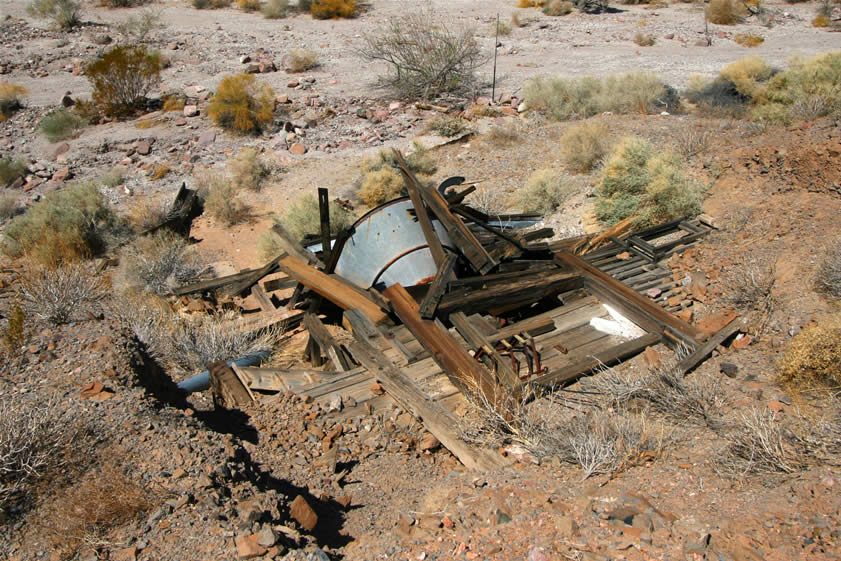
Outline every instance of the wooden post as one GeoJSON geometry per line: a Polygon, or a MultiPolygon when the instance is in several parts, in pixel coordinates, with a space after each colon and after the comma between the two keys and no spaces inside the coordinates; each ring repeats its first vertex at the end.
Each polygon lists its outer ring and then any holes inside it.
{"type": "Polygon", "coordinates": [[[331,248],[329,206],[329,196],[327,188],[318,188],[318,196],[320,219],[320,226],[322,246],[322,261],[326,263],[329,259],[331,248]]]}

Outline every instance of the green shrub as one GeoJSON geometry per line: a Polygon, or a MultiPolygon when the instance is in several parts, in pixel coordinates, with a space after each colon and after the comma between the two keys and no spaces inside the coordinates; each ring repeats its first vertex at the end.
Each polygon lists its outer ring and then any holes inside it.
{"type": "Polygon", "coordinates": [[[260,157],[256,149],[252,148],[243,148],[238,155],[228,162],[227,167],[231,182],[235,190],[245,189],[254,191],[258,191],[261,187],[264,180],[270,176],[271,170],[264,160],[260,157]]]}
{"type": "Polygon", "coordinates": [[[30,256],[41,263],[52,265],[84,258],[97,253],[105,247],[109,229],[114,228],[118,221],[95,183],[80,183],[52,193],[46,198],[36,203],[24,214],[13,219],[3,232],[2,251],[10,257],[30,256]]]}
{"type": "Polygon", "coordinates": [[[521,187],[516,193],[514,197],[515,204],[526,213],[538,213],[546,215],[558,210],[575,191],[575,187],[566,176],[553,170],[547,169],[534,171],[528,179],[525,186],[521,187]]]}
{"type": "Polygon", "coordinates": [[[27,171],[27,166],[23,161],[6,158],[2,158],[0,161],[0,186],[7,186],[20,177],[24,177],[27,171]]]}
{"type": "Polygon", "coordinates": [[[87,66],[85,73],[93,88],[92,99],[107,115],[120,116],[128,115],[137,110],[149,91],[160,82],[161,60],[158,53],[150,52],[143,46],[116,46],[105,52],[99,59],[87,66]]]}
{"type": "Polygon", "coordinates": [[[841,318],[837,315],[814,326],[805,328],[788,344],[778,365],[780,378],[782,382],[807,390],[817,387],[830,387],[837,391],[841,386],[841,318]]]}
{"type": "Polygon", "coordinates": [[[368,62],[386,63],[391,73],[379,78],[382,84],[393,89],[401,96],[412,99],[426,99],[449,93],[469,93],[477,81],[476,70],[487,60],[487,56],[474,38],[474,32],[471,28],[450,29],[430,11],[420,11],[404,16],[390,18],[379,33],[364,36],[364,44],[358,53],[368,62]]]}
{"type": "MultiPolygon", "coordinates": [[[[320,235],[320,214],[318,200],[312,195],[305,195],[295,202],[278,221],[283,227],[288,232],[296,239],[302,239],[308,235],[320,235]]],[[[354,215],[336,202],[332,200],[329,204],[331,235],[335,235],[342,230],[351,226],[355,221],[354,215]]]]}
{"type": "Polygon", "coordinates": [[[23,107],[20,98],[24,96],[28,93],[25,87],[16,84],[3,81],[0,85],[0,122],[4,121],[13,115],[17,111],[23,107]]]}
{"type": "Polygon", "coordinates": [[[61,29],[68,30],[80,24],[80,19],[82,11],[81,4],[75,0],[33,0],[27,7],[28,12],[35,17],[46,19],[51,19],[57,23],[61,29]]]}
{"type": "Polygon", "coordinates": [[[48,113],[39,123],[39,131],[51,142],[55,142],[73,137],[79,129],[83,128],[84,124],[83,120],[77,115],[63,108],[61,108],[48,113]]]}
{"type": "Polygon", "coordinates": [[[669,151],[657,151],[648,141],[633,137],[627,137],[620,142],[611,158],[607,161],[600,186],[597,190],[596,215],[604,224],[611,225],[631,216],[638,216],[637,224],[648,225],[697,214],[700,210],[702,187],[686,176],[681,158],[669,151]]]}
{"type": "Polygon", "coordinates": [[[678,104],[678,97],[674,89],[666,85],[657,77],[648,73],[635,72],[601,79],[590,77],[585,77],[574,79],[537,77],[527,84],[525,91],[525,102],[528,110],[543,113],[555,120],[564,120],[589,117],[601,112],[610,111],[616,113],[648,113],[666,110],[674,110],[678,104]]]}
{"type": "Polygon", "coordinates": [[[543,6],[542,10],[544,14],[551,16],[562,16],[570,14],[573,9],[574,5],[571,1],[557,0],[551,0],[543,6]]]}
{"type": "Polygon", "coordinates": [[[219,9],[228,7],[232,4],[233,0],[192,0],[192,4],[194,8],[199,9],[219,9]]]}
{"type": "Polygon", "coordinates": [[[319,19],[344,18],[351,18],[355,16],[358,8],[356,0],[312,0],[310,7],[310,12],[314,18],[319,19]]]}
{"type": "Polygon", "coordinates": [[[263,16],[268,19],[278,19],[285,18],[289,11],[289,4],[288,0],[269,0],[264,3],[261,9],[263,16]]]}
{"type": "Polygon", "coordinates": [[[258,133],[273,120],[275,105],[275,93],[268,85],[257,82],[253,75],[242,73],[228,76],[222,79],[213,98],[209,104],[208,113],[216,124],[226,129],[241,133],[258,133]]]}
{"type": "Polygon", "coordinates": [[[561,137],[561,157],[565,166],[572,171],[586,173],[593,169],[607,153],[613,142],[609,128],[606,124],[598,122],[586,122],[581,124],[570,126],[561,137]]]}

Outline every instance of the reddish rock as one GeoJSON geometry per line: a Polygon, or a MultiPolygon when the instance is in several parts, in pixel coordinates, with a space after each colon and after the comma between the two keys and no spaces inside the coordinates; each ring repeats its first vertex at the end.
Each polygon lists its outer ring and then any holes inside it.
{"type": "Polygon", "coordinates": [[[53,154],[55,159],[56,158],[69,151],[70,147],[67,142],[63,142],[58,144],[54,150],[53,154]]]}
{"type": "Polygon", "coordinates": [[[151,150],[151,144],[147,141],[139,141],[135,147],[136,152],[141,155],[148,155],[151,150]]]}
{"type": "Polygon", "coordinates": [[[752,343],[753,339],[750,335],[741,335],[734,340],[731,346],[737,350],[741,350],[747,347],[752,343]]]}
{"type": "Polygon", "coordinates": [[[352,495],[345,495],[338,497],[335,499],[337,503],[339,503],[342,507],[346,509],[347,508],[351,505],[352,501],[352,495]]]}
{"type": "Polygon", "coordinates": [[[436,449],[440,446],[440,442],[434,435],[430,433],[426,433],[423,437],[419,445],[419,449],[422,451],[431,451],[436,449]]]}
{"type": "Polygon", "coordinates": [[[136,546],[131,546],[117,551],[112,554],[113,561],[135,561],[137,558],[138,550],[136,546]]]}
{"type": "Polygon", "coordinates": [[[375,382],[369,386],[370,391],[374,394],[377,395],[383,395],[385,392],[383,388],[379,383],[375,382]]]}
{"type": "Polygon", "coordinates": [[[296,520],[300,526],[310,532],[316,525],[318,521],[318,517],[302,495],[297,495],[291,504],[290,511],[292,518],[296,520]]]}
{"type": "Polygon", "coordinates": [[[257,542],[258,538],[257,534],[246,536],[240,536],[236,537],[235,541],[237,552],[237,557],[240,559],[248,559],[262,556],[266,554],[267,550],[265,547],[260,546],[257,542]]]}
{"type": "Polygon", "coordinates": [[[295,155],[303,155],[307,153],[307,147],[303,144],[295,142],[289,147],[289,152],[295,155]]]}
{"type": "Polygon", "coordinates": [[[287,87],[290,88],[294,88],[298,87],[300,83],[298,79],[296,78],[291,80],[287,83],[287,87]]]}
{"type": "Polygon", "coordinates": [[[694,313],[691,308],[687,308],[680,311],[676,313],[677,317],[682,320],[688,323],[692,321],[694,313]]]}
{"type": "Polygon", "coordinates": [[[681,298],[678,296],[672,296],[667,299],[667,302],[668,306],[672,307],[676,307],[680,305],[681,303],[681,298]]]}
{"type": "Polygon", "coordinates": [[[103,391],[105,387],[100,382],[94,381],[85,385],[80,392],[80,397],[84,399],[90,398],[103,391]]]}
{"type": "Polygon", "coordinates": [[[503,114],[515,116],[519,116],[519,112],[514,108],[510,107],[503,107],[501,110],[503,114]]]}
{"type": "Polygon", "coordinates": [[[717,332],[738,316],[734,311],[730,310],[715,313],[705,317],[697,323],[697,327],[707,336],[711,336],[717,332]]]}
{"type": "Polygon", "coordinates": [[[646,295],[650,298],[654,299],[658,297],[662,294],[661,290],[657,288],[653,288],[648,290],[647,289],[646,295]]]}
{"type": "Polygon", "coordinates": [[[647,365],[651,368],[658,368],[661,364],[661,358],[658,352],[651,347],[647,347],[643,354],[644,359],[647,365]]]}
{"type": "Polygon", "coordinates": [[[289,96],[285,94],[282,94],[277,96],[277,102],[282,104],[286,104],[290,102],[289,96]]]}
{"type": "Polygon", "coordinates": [[[60,169],[53,174],[51,179],[56,182],[62,182],[72,177],[73,175],[69,168],[65,167],[60,169]]]}
{"type": "Polygon", "coordinates": [[[775,412],[779,413],[783,412],[785,408],[784,404],[779,401],[769,401],[767,404],[768,409],[775,412]]]}

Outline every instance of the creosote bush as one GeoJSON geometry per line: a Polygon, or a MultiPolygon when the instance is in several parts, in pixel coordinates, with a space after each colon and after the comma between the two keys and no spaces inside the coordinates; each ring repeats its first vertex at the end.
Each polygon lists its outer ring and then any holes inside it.
{"type": "Polygon", "coordinates": [[[82,11],[81,3],[74,0],[34,0],[27,6],[27,10],[30,15],[43,19],[52,19],[63,30],[68,30],[80,24],[80,19],[82,11]]]}
{"type": "Polygon", "coordinates": [[[0,186],[7,186],[20,177],[24,177],[27,172],[27,166],[22,160],[15,160],[8,158],[0,158],[0,186]]]}
{"type": "Polygon", "coordinates": [[[209,271],[209,267],[202,263],[197,253],[187,243],[185,239],[168,231],[164,230],[148,236],[140,237],[121,251],[118,278],[121,285],[129,288],[162,296],[170,294],[173,288],[189,284],[198,280],[209,271]]]}
{"type": "Polygon", "coordinates": [[[542,9],[543,13],[549,16],[562,16],[570,14],[573,9],[574,5],[571,1],[557,0],[551,0],[545,4],[542,9]]]}
{"type": "Polygon", "coordinates": [[[4,121],[9,118],[17,111],[23,107],[21,100],[28,92],[25,87],[16,84],[3,81],[0,85],[0,122],[4,121]]]}
{"type": "Polygon", "coordinates": [[[274,119],[275,99],[274,91],[268,85],[258,82],[253,75],[241,73],[224,77],[218,87],[209,105],[208,112],[210,116],[216,124],[226,129],[245,134],[250,133],[255,134],[260,132],[274,119]]]}
{"type": "Polygon", "coordinates": [[[597,166],[607,153],[613,143],[613,138],[607,125],[600,122],[585,122],[568,128],[561,137],[561,158],[565,166],[572,171],[582,173],[587,173],[597,166]]]}
{"type": "Polygon", "coordinates": [[[575,187],[566,176],[556,171],[548,169],[541,169],[531,174],[524,186],[517,191],[514,197],[515,205],[527,213],[549,214],[559,209],[574,192],[575,187]]]}
{"type": "Polygon", "coordinates": [[[392,88],[398,94],[409,99],[427,99],[450,93],[468,93],[474,88],[477,79],[475,73],[488,57],[475,40],[473,28],[450,28],[431,11],[421,11],[398,17],[391,17],[379,33],[364,35],[364,45],[358,52],[364,60],[371,62],[383,62],[389,67],[390,73],[380,78],[382,85],[392,88]]]}
{"type": "Polygon", "coordinates": [[[781,382],[803,390],[807,390],[822,387],[829,387],[836,391],[841,390],[841,315],[836,315],[816,325],[807,327],[794,337],[787,346],[778,365],[781,382]]]}
{"type": "MultiPolygon", "coordinates": [[[[365,159],[361,164],[362,177],[360,181],[357,195],[362,202],[370,208],[403,195],[405,186],[403,177],[398,167],[392,150],[380,150],[377,156],[365,159]]],[[[411,171],[415,174],[419,181],[423,181],[425,177],[431,176],[437,169],[436,162],[427,149],[420,142],[413,142],[413,151],[405,156],[406,163],[411,171]]]]}
{"type": "Polygon", "coordinates": [[[600,185],[596,191],[596,216],[608,226],[632,216],[638,216],[637,223],[648,225],[697,214],[700,210],[702,187],[686,176],[683,162],[675,153],[668,151],[658,151],[646,140],[628,136],[620,142],[613,155],[606,162],[600,185]]]}
{"type": "Polygon", "coordinates": [[[747,14],[747,10],[742,3],[735,0],[710,0],[706,10],[707,19],[712,23],[720,25],[734,25],[742,22],[747,14]]]}
{"type": "Polygon", "coordinates": [[[116,46],[105,52],[99,59],[87,66],[85,73],[93,88],[92,100],[108,115],[117,116],[130,115],[139,108],[147,93],[160,82],[160,73],[162,68],[161,59],[158,53],[150,52],[143,46],[116,46]]]}
{"type": "Polygon", "coordinates": [[[564,120],[589,117],[599,113],[608,111],[616,113],[646,113],[659,112],[665,110],[672,111],[679,105],[679,99],[674,89],[664,84],[658,77],[648,73],[634,72],[602,79],[587,77],[572,79],[539,77],[528,82],[525,91],[525,102],[528,110],[543,113],[554,120],[564,120]]]}
{"type": "Polygon", "coordinates": [[[73,137],[85,124],[83,120],[76,114],[63,108],[59,108],[46,115],[39,123],[38,127],[40,132],[51,142],[56,142],[73,137]]]}
{"type": "Polygon", "coordinates": [[[2,249],[5,254],[15,258],[27,255],[44,264],[53,265],[88,257],[97,253],[105,247],[109,233],[119,226],[119,222],[95,183],[80,183],[54,192],[44,199],[36,203],[24,214],[13,219],[3,232],[2,249]]]}
{"type": "Polygon", "coordinates": [[[764,38],[760,36],[752,34],[743,33],[734,35],[733,41],[742,46],[750,48],[759,46],[764,42],[764,38]]]}
{"type": "Polygon", "coordinates": [[[356,0],[313,0],[310,4],[310,12],[313,18],[320,19],[345,18],[351,18],[355,17],[358,7],[356,0]]]}
{"type": "Polygon", "coordinates": [[[69,263],[53,268],[35,264],[28,265],[20,279],[20,292],[26,313],[54,325],[67,323],[80,314],[94,310],[96,305],[107,295],[102,279],[85,263],[69,263]]]}

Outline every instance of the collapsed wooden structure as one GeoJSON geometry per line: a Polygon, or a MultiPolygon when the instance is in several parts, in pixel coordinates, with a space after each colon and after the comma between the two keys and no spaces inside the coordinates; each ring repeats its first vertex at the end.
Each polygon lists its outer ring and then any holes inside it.
{"type": "Polygon", "coordinates": [[[505,464],[503,456],[465,444],[456,430],[466,394],[474,394],[491,406],[531,388],[547,388],[568,384],[603,367],[626,359],[659,342],[690,352],[679,367],[688,372],[741,327],[736,320],[708,340],[696,328],[673,314],[689,303],[681,298],[683,287],[662,260],[695,244],[710,228],[698,222],[681,220],[630,233],[631,221],[622,222],[604,234],[550,242],[551,229],[503,231],[492,225],[489,217],[463,203],[473,187],[445,194],[416,180],[400,155],[395,153],[414,209],[413,218],[421,226],[437,270],[434,276],[411,288],[395,284],[382,289],[356,286],[333,271],[349,231],[331,239],[325,189],[319,192],[322,211],[321,251],[316,254],[276,226],[284,253],[259,269],[198,283],[175,291],[180,296],[212,292],[229,296],[252,296],[261,311],[245,321],[251,330],[280,323],[309,333],[304,357],[311,367],[295,370],[214,364],[210,369],[214,390],[227,405],[237,406],[254,399],[255,392],[290,391],[327,404],[339,403],[332,414],[341,419],[392,406],[395,402],[418,418],[466,467],[485,470],[505,464]],[[431,221],[442,224],[457,252],[443,248],[431,221]],[[617,329],[599,328],[599,322],[617,329]]]}

